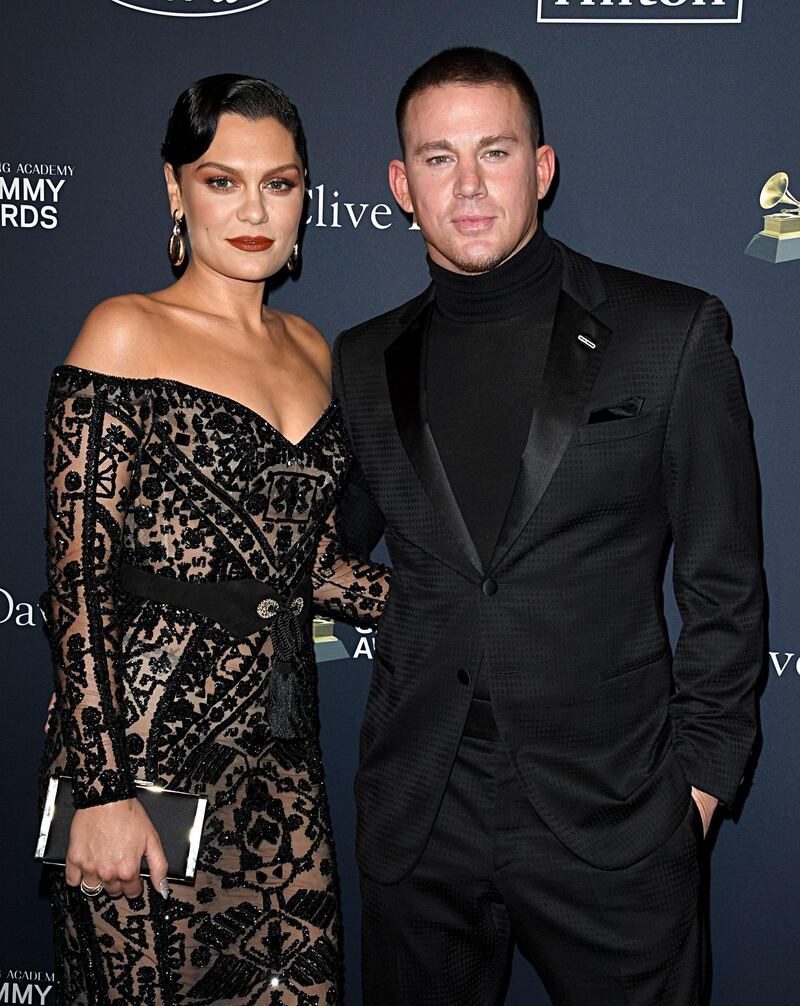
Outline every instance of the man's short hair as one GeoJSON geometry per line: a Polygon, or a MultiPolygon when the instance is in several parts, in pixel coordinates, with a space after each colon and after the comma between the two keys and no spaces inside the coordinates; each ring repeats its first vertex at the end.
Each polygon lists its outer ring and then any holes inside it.
{"type": "Polygon", "coordinates": [[[400,146],[405,156],[403,129],[408,105],[412,97],[429,88],[451,84],[508,86],[516,90],[529,116],[531,136],[534,148],[538,147],[541,139],[541,114],[537,93],[529,77],[520,65],[509,57],[494,51],[478,47],[455,47],[443,51],[433,56],[412,73],[401,89],[396,106],[396,119],[400,146]]]}

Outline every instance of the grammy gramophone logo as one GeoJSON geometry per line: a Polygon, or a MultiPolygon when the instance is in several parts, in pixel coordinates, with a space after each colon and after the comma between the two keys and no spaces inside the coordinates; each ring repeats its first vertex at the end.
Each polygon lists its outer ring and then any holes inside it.
{"type": "Polygon", "coordinates": [[[789,192],[789,175],[785,172],[778,172],[769,178],[762,188],[759,199],[762,209],[769,210],[785,205],[791,208],[780,208],[775,212],[764,215],[764,228],[755,235],[745,249],[745,254],[773,263],[785,262],[800,259],[800,201],[789,192]]]}

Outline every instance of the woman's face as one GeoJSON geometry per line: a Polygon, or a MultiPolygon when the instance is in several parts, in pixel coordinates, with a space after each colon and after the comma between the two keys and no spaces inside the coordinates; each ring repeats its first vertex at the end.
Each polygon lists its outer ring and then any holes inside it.
{"type": "Polygon", "coordinates": [[[193,258],[220,274],[234,279],[261,281],[279,271],[286,263],[296,242],[304,201],[304,169],[290,132],[273,117],[253,121],[227,113],[220,116],[214,141],[198,160],[181,166],[178,181],[170,165],[165,166],[171,210],[185,216],[193,258]]]}

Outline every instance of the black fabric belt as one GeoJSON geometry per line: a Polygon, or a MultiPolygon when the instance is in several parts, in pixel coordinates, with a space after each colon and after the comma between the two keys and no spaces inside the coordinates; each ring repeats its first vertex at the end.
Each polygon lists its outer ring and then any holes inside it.
{"type": "Polygon", "coordinates": [[[120,568],[118,582],[125,591],[136,596],[188,610],[217,622],[237,639],[243,639],[257,631],[269,628],[281,609],[289,609],[295,616],[303,628],[311,621],[312,584],[310,578],[303,580],[289,596],[281,595],[271,584],[252,578],[220,581],[216,582],[180,580],[123,563],[120,568]]]}
{"type": "Polygon", "coordinates": [[[313,655],[310,632],[312,589],[310,577],[303,581],[287,596],[282,595],[271,585],[253,578],[214,582],[181,580],[155,573],[127,564],[121,564],[118,580],[119,586],[131,595],[191,611],[216,622],[239,641],[261,630],[269,630],[273,646],[273,656],[265,682],[268,690],[267,716],[271,732],[275,738],[294,739],[313,736],[316,732],[316,701],[313,683],[313,655]]]}
{"type": "Polygon", "coordinates": [[[473,697],[469,709],[463,732],[465,736],[481,739],[492,740],[498,739],[499,735],[495,719],[493,714],[491,701],[473,697]]]}

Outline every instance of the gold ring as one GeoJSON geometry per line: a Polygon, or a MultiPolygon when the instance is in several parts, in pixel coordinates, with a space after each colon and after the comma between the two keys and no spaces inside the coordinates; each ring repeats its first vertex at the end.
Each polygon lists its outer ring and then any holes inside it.
{"type": "Polygon", "coordinates": [[[93,898],[100,894],[104,889],[104,885],[100,882],[96,887],[92,888],[88,887],[82,879],[80,882],[80,889],[83,894],[89,898],[93,898]]]}

